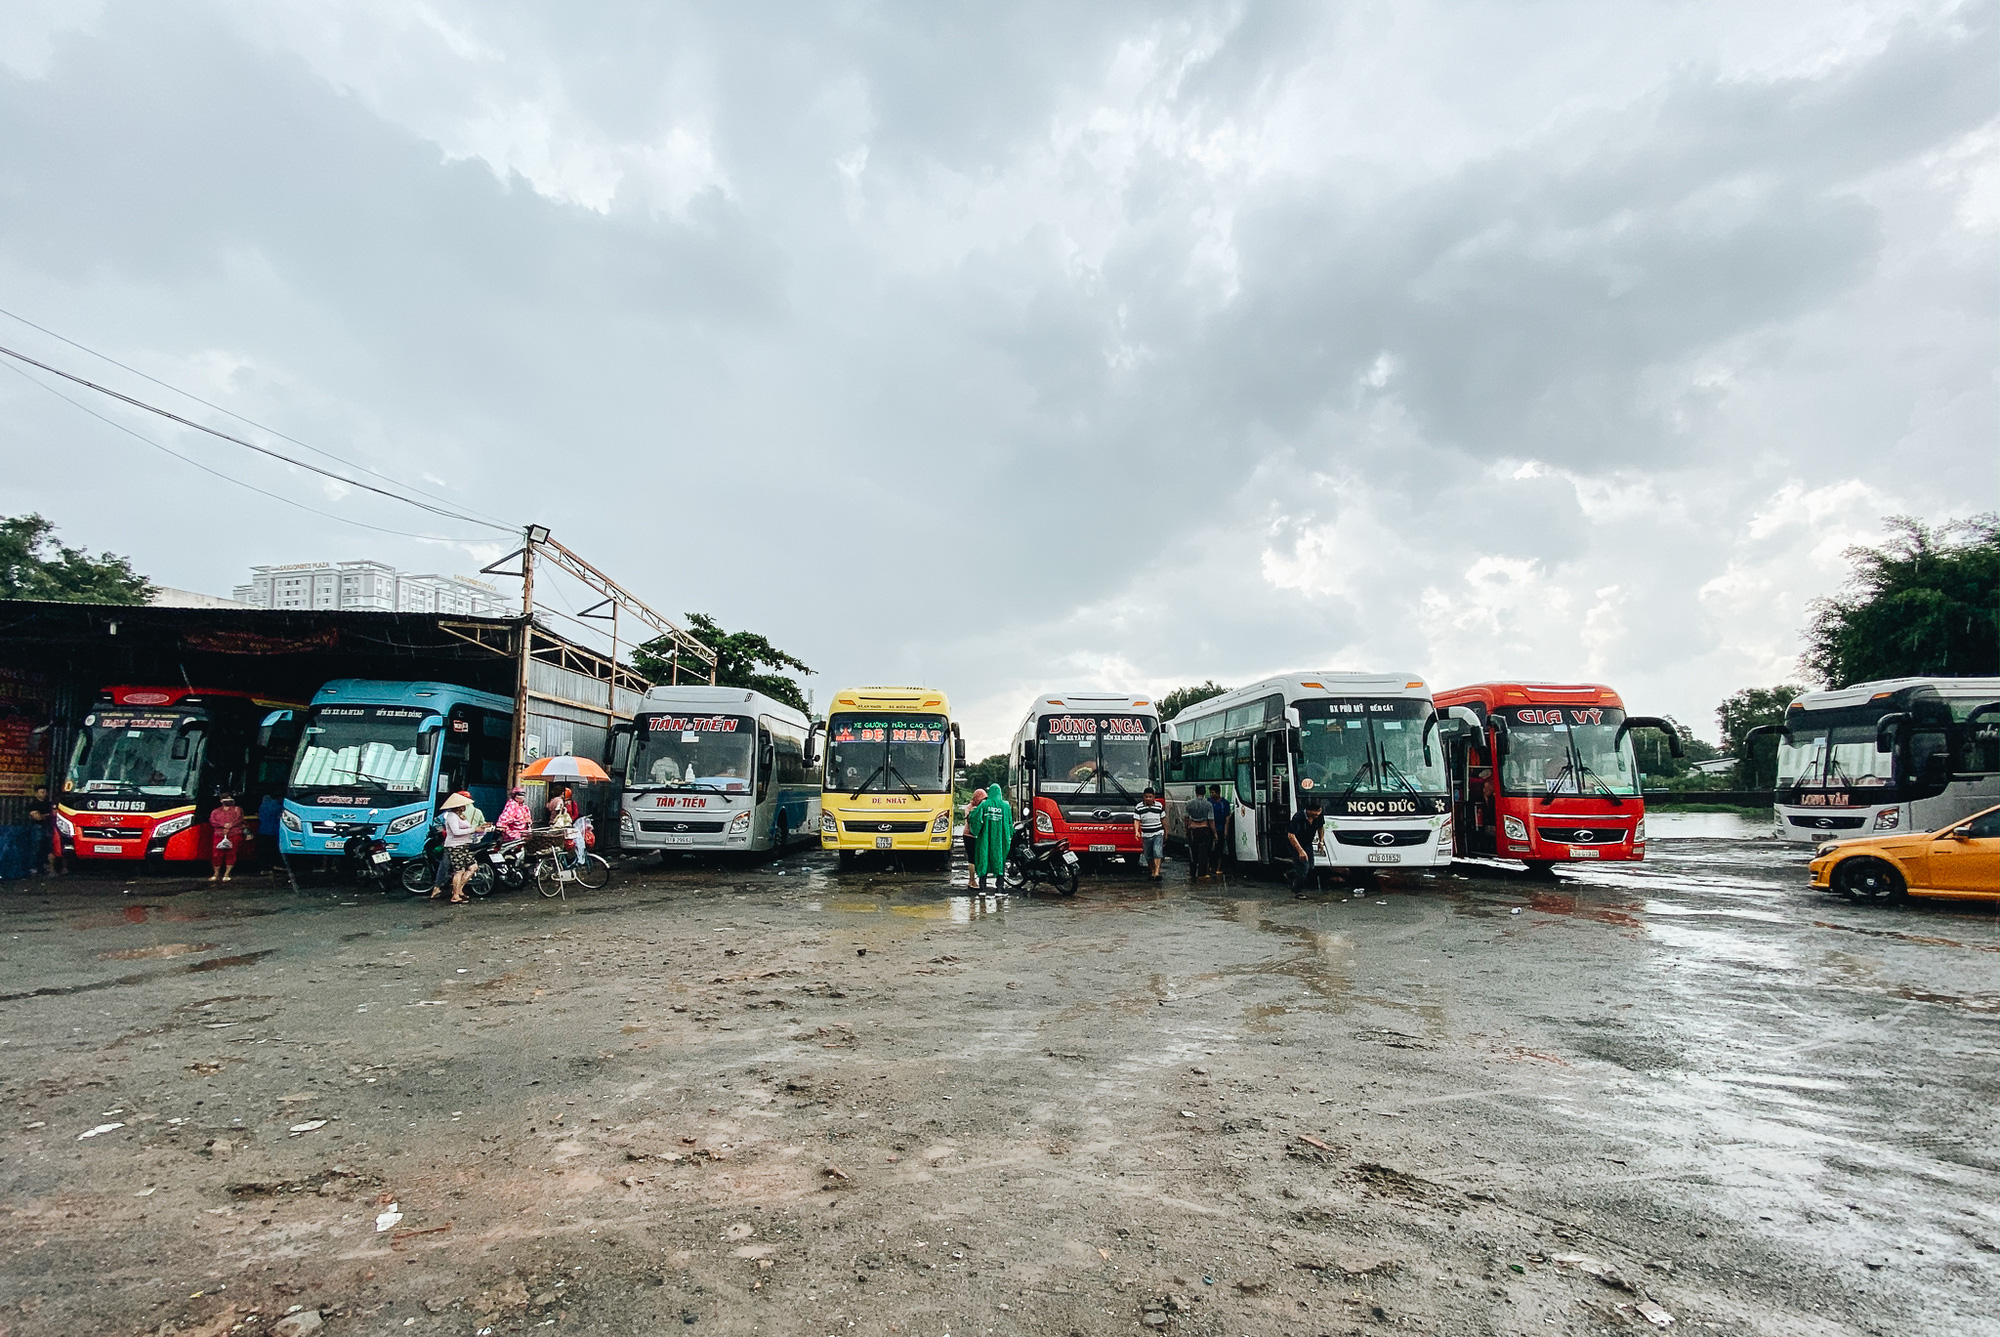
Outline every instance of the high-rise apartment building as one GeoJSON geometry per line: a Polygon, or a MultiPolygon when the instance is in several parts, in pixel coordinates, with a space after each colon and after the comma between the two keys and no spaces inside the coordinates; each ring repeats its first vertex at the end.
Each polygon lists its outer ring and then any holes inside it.
{"type": "Polygon", "coordinates": [[[383,563],[361,560],[335,563],[300,563],[252,567],[250,582],[233,590],[234,599],[257,607],[279,609],[331,609],[369,611],[428,612],[468,615],[504,615],[511,611],[493,587],[464,577],[402,573],[383,563]]]}

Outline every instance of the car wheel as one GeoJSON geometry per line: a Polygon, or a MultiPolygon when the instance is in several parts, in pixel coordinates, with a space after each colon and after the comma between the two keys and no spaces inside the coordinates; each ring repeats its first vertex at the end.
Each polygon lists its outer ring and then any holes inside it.
{"type": "Polygon", "coordinates": [[[1835,870],[1834,878],[1836,887],[1851,900],[1860,903],[1884,903],[1898,899],[1904,894],[1905,884],[1901,874],[1887,861],[1876,858],[1858,858],[1843,862],[1835,870]]]}

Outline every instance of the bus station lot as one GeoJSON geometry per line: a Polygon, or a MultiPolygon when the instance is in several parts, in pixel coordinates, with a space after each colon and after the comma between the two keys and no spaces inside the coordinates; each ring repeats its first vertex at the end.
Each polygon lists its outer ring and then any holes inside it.
{"type": "Polygon", "coordinates": [[[2,1333],[1070,1333],[1309,1334],[1697,1332],[1781,1334],[2000,1332],[2000,940],[1992,907],[1855,907],[1807,890],[1802,852],[1733,831],[1673,839],[1664,814],[1647,864],[1566,871],[1554,883],[1478,866],[1293,897],[1279,881],[1089,878],[1076,900],[972,897],[941,874],[840,873],[818,852],[755,865],[638,865],[565,902],[515,894],[459,909],[339,888],[101,876],[6,887],[0,910],[4,1056],[2,1333]]]}

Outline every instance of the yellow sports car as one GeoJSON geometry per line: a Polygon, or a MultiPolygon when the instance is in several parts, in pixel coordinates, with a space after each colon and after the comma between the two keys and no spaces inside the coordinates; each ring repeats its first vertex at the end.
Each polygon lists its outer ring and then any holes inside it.
{"type": "Polygon", "coordinates": [[[1810,866],[1813,887],[1840,891],[1854,901],[1887,901],[1908,895],[1965,898],[2000,899],[2000,807],[1993,807],[1934,832],[1905,834],[1830,842],[1820,846],[1810,866]]]}

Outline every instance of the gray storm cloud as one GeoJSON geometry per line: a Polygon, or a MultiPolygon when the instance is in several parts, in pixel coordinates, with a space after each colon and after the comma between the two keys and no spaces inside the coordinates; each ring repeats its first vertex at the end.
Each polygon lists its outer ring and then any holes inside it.
{"type": "MultiPolygon", "coordinates": [[[[997,745],[1030,692],[1051,683],[1229,681],[1293,667],[1403,667],[1443,683],[1493,675],[1599,677],[1705,731],[1723,693],[1788,673],[1805,600],[1839,583],[1841,550],[1898,510],[1940,517],[1991,507],[2000,116],[1994,4],[1342,6],[680,7],[332,4],[273,8],[217,3],[26,7],[0,25],[0,305],[374,469],[430,478],[483,513],[543,522],[657,603],[761,629],[837,682],[928,678],[962,700],[978,747],[997,745]]],[[[367,523],[443,539],[388,536],[274,506],[163,458],[12,375],[0,377],[11,511],[41,509],[75,542],[130,552],[164,583],[225,591],[251,562],[356,556],[469,571],[498,548],[195,439],[142,430],[245,479],[367,523]]],[[[54,355],[61,346],[3,320],[11,344],[54,355]]]]}

